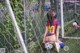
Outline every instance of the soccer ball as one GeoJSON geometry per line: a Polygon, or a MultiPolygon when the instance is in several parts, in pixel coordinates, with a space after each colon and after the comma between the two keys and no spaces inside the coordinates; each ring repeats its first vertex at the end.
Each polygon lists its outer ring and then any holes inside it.
{"type": "Polygon", "coordinates": [[[77,23],[75,22],[73,22],[73,26],[77,26],[77,23]]]}
{"type": "Polygon", "coordinates": [[[54,46],[48,42],[46,44],[45,42],[45,47],[46,49],[50,49],[54,46]]]}

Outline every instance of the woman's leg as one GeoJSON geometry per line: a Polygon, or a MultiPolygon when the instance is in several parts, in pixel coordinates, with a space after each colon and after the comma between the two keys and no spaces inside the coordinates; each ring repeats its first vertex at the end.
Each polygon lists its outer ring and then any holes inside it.
{"type": "Polygon", "coordinates": [[[56,38],[56,36],[54,35],[52,36],[50,36],[49,39],[50,43],[53,44],[54,48],[53,46],[54,51],[55,49],[58,53],[60,49],[60,47],[59,42],[55,42],[56,38]]]}

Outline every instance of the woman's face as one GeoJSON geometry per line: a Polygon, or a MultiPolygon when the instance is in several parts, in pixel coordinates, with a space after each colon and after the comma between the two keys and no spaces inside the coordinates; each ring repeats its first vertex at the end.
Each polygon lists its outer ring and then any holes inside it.
{"type": "Polygon", "coordinates": [[[53,11],[53,13],[52,11],[53,17],[57,14],[53,11]]]}
{"type": "Polygon", "coordinates": [[[56,18],[55,15],[56,17],[56,13],[55,12],[51,10],[51,12],[50,10],[47,14],[47,17],[50,22],[53,22],[54,18],[56,18]]]}

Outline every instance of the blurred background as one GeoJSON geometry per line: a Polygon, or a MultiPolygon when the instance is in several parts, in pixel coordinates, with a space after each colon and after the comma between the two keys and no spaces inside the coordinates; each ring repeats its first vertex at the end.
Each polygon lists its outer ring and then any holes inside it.
{"type": "MultiPolygon", "coordinates": [[[[9,0],[15,16],[20,30],[26,46],[28,48],[28,52],[31,53],[47,53],[47,52],[43,45],[42,44],[42,40],[45,29],[45,24],[47,20],[46,19],[46,14],[49,10],[50,9],[54,9],[57,13],[57,17],[60,21],[61,19],[61,15],[60,2],[62,1],[58,0],[9,0]]],[[[78,21],[76,22],[80,23],[80,16],[76,15],[76,14],[80,14],[80,0],[63,0],[63,14],[64,18],[63,16],[64,20],[64,37],[73,37],[71,38],[61,38],[64,43],[66,47],[62,49],[61,49],[59,53],[80,53],[80,29],[76,28],[71,24],[75,21],[78,21]]],[[[15,26],[14,28],[13,23],[10,16],[8,9],[6,5],[6,1],[4,0],[0,0],[0,48],[2,48],[2,51],[1,49],[0,53],[23,53],[23,51],[20,46],[19,39],[18,41],[17,34],[14,32],[16,32],[15,30],[15,26]]],[[[51,53],[56,53],[56,51],[52,50],[51,49],[51,53]]],[[[62,32],[60,33],[60,37],[62,36],[61,34],[62,32]]]]}

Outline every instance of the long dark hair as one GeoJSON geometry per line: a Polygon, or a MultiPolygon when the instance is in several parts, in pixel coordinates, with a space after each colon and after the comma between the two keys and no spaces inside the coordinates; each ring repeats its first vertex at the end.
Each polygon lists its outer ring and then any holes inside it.
{"type": "Polygon", "coordinates": [[[49,10],[47,14],[47,19],[49,22],[53,22],[54,18],[56,18],[56,14],[55,16],[53,16],[53,12],[56,12],[53,10],[49,10]]]}

